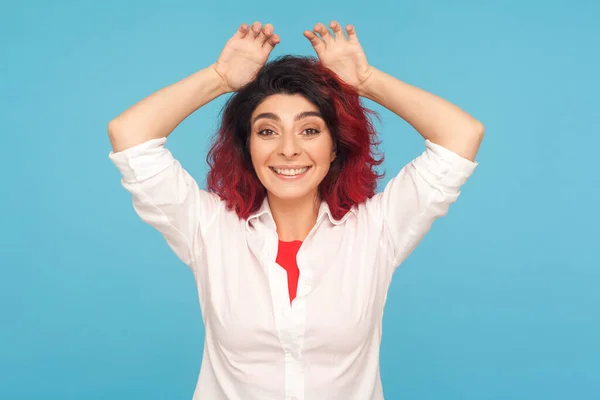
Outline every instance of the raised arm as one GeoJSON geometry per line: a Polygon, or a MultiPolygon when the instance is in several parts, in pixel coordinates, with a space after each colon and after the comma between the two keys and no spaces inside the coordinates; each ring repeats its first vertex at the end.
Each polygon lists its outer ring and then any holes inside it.
{"type": "Polygon", "coordinates": [[[216,195],[200,190],[196,182],[165,147],[166,137],[188,116],[196,110],[221,94],[237,90],[251,80],[266,61],[272,49],[280,41],[270,24],[263,27],[256,22],[251,28],[244,23],[228,42],[215,63],[172,85],[164,88],[137,103],[109,123],[108,131],[113,150],[109,156],[122,174],[122,184],[132,195],[134,209],[143,221],[157,229],[164,237],[171,248],[182,261],[190,266],[194,264],[195,250],[202,247],[204,234],[218,213],[222,202],[216,195]]]}
{"type": "Polygon", "coordinates": [[[315,25],[314,31],[305,31],[304,34],[311,42],[322,63],[331,69],[346,82],[355,87],[359,94],[376,102],[398,115],[411,125],[426,139],[470,160],[474,160],[483,137],[484,129],[482,124],[458,107],[437,96],[403,82],[369,65],[365,54],[358,40],[355,28],[351,25],[346,26],[347,40],[341,26],[336,20],[329,23],[334,35],[321,23],[315,25]]]}
{"type": "Polygon", "coordinates": [[[383,192],[378,194],[367,202],[366,209],[386,227],[385,243],[390,244],[390,267],[396,267],[408,256],[428,231],[435,220],[446,214],[451,204],[457,200],[461,187],[471,175],[477,165],[474,161],[483,137],[483,125],[458,107],[432,94],[403,82],[370,66],[352,25],[346,26],[347,40],[339,23],[331,21],[332,34],[323,24],[317,24],[313,31],[305,31],[303,35],[310,40],[321,62],[332,70],[342,79],[356,89],[359,95],[366,97],[389,109],[412,125],[425,140],[425,151],[402,169],[386,186],[383,192]]]}
{"type": "Polygon", "coordinates": [[[273,26],[268,24],[263,27],[258,21],[251,25],[242,24],[234,35],[229,40],[215,63],[175,83],[160,90],[135,104],[111,121],[108,126],[108,133],[114,152],[118,152],[150,140],[166,137],[187,117],[204,105],[223,94],[237,90],[253,79],[255,75],[267,60],[270,53],[279,40],[279,36],[273,33],[273,26]]]}
{"type": "Polygon", "coordinates": [[[212,100],[227,92],[220,77],[211,65],[171,85],[161,89],[135,104],[110,122],[108,126],[108,132],[111,144],[114,152],[119,152],[150,140],[166,137],[184,120],[195,111],[212,100]]]}
{"type": "Polygon", "coordinates": [[[401,81],[373,67],[369,77],[361,86],[359,93],[385,107],[402,118],[415,128],[423,138],[439,145],[467,159],[474,161],[484,134],[484,127],[480,122],[458,107],[435,95],[401,81]]]}

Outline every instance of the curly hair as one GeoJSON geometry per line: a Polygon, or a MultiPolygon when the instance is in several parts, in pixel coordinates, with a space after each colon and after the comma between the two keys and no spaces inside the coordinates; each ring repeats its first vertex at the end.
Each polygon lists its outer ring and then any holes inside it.
{"type": "Polygon", "coordinates": [[[343,81],[332,71],[324,66],[314,57],[285,55],[265,64],[253,80],[230,97],[225,104],[221,113],[222,120],[207,156],[207,161],[210,167],[207,177],[207,190],[216,194],[225,201],[228,208],[235,211],[240,218],[245,219],[260,207],[266,195],[266,190],[258,178],[252,165],[249,149],[249,140],[251,129],[251,115],[261,102],[272,94],[299,94],[318,107],[332,135],[336,156],[327,175],[319,185],[319,197],[326,201],[334,218],[341,219],[352,207],[374,196],[378,180],[384,175],[376,172],[376,167],[383,162],[383,154],[377,158],[376,148],[379,142],[374,128],[369,116],[378,116],[375,112],[362,106],[357,91],[343,81]]]}

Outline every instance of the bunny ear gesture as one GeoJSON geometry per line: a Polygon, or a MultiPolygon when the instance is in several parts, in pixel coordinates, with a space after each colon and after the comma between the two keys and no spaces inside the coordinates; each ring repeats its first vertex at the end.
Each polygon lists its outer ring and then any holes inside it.
{"type": "Polygon", "coordinates": [[[317,23],[312,31],[308,30],[304,31],[304,35],[311,43],[319,59],[323,65],[336,73],[339,77],[359,91],[361,87],[371,74],[372,70],[367,61],[366,56],[358,39],[354,25],[346,25],[347,39],[340,24],[336,21],[332,21],[329,26],[332,29],[333,33],[321,23],[317,23]]]}
{"type": "Polygon", "coordinates": [[[228,91],[236,91],[254,79],[255,75],[266,62],[271,52],[280,41],[279,36],[274,33],[274,28],[272,24],[267,24],[263,26],[260,21],[256,21],[251,25],[241,24],[235,34],[230,38],[221,52],[217,61],[214,65],[214,69],[221,78],[228,91]]]}

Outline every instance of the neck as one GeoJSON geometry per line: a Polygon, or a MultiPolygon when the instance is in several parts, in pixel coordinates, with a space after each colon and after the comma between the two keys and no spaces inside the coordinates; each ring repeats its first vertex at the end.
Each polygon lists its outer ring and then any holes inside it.
{"type": "Polygon", "coordinates": [[[320,200],[314,196],[307,196],[307,198],[292,200],[283,200],[269,194],[268,195],[269,206],[277,228],[279,240],[284,241],[303,241],[315,224],[317,219],[320,205],[320,200]]]}

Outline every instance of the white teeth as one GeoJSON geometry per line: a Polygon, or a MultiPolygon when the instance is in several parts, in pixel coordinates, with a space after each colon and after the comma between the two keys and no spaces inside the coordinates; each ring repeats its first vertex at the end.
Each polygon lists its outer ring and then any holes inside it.
{"type": "Polygon", "coordinates": [[[307,171],[309,167],[302,167],[304,168],[294,169],[285,169],[273,168],[273,169],[276,173],[288,176],[293,176],[301,174],[307,171]]]}

